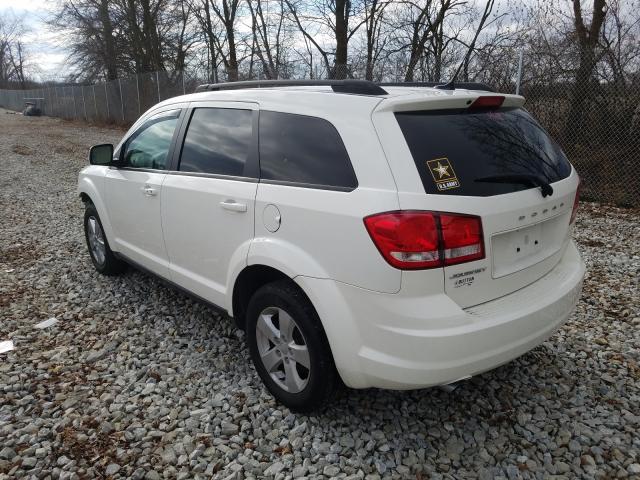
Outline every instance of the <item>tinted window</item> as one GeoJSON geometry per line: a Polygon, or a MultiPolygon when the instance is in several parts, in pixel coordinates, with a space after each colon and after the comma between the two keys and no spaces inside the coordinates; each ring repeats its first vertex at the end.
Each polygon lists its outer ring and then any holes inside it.
{"type": "Polygon", "coordinates": [[[187,130],[181,155],[180,166],[181,171],[206,173],[235,176],[243,176],[244,168],[250,153],[252,140],[252,112],[248,110],[213,108],[199,108],[194,111],[187,130]]]}
{"type": "Polygon", "coordinates": [[[167,159],[168,154],[180,111],[176,110],[169,112],[164,112],[153,117],[149,120],[128,139],[125,144],[123,154],[123,162],[124,166],[136,168],[166,169],[167,159]]]}
{"type": "Polygon", "coordinates": [[[274,112],[262,111],[260,115],[260,129],[259,142],[261,178],[265,179],[354,189],[357,185],[357,181],[344,145],[337,131],[328,121],[314,117],[274,112]]]}
{"type": "Polygon", "coordinates": [[[531,184],[511,183],[494,183],[495,178],[489,183],[476,180],[489,177],[502,177],[501,182],[508,176],[535,176],[551,183],[567,177],[571,171],[571,166],[560,148],[525,110],[512,108],[493,111],[470,111],[466,110],[409,112],[397,113],[396,117],[412,154],[426,192],[457,195],[488,196],[532,188],[531,184]]]}

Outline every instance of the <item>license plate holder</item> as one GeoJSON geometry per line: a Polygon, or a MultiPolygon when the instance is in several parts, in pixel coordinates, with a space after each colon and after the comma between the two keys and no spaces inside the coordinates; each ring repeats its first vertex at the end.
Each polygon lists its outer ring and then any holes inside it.
{"type": "Polygon", "coordinates": [[[564,214],[541,222],[509,231],[496,234],[492,238],[492,258],[493,262],[492,273],[493,278],[498,278],[526,268],[539,262],[559,251],[567,235],[568,225],[564,225],[564,214]]]}

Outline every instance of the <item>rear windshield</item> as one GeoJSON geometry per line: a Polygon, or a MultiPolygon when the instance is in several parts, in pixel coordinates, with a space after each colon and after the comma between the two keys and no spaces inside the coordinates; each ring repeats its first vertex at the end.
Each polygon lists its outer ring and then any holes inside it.
{"type": "Polygon", "coordinates": [[[518,108],[507,108],[493,111],[445,110],[396,113],[396,117],[414,159],[426,193],[477,196],[492,196],[532,188],[527,181],[510,183],[507,177],[534,176],[550,183],[566,178],[571,173],[571,166],[560,148],[525,110],[518,108]]]}

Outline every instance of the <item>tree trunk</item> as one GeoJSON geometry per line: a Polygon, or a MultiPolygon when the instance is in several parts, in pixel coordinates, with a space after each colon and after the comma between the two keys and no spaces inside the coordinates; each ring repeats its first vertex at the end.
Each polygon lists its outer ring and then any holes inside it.
{"type": "Polygon", "coordinates": [[[150,2],[149,0],[140,0],[143,17],[142,16],[145,51],[147,62],[146,68],[150,71],[164,70],[164,66],[162,61],[160,40],[158,36],[157,27],[157,16],[153,14],[150,2]]]}
{"type": "Polygon", "coordinates": [[[419,61],[421,53],[421,50],[417,48],[417,44],[416,46],[412,46],[409,61],[406,69],[405,78],[405,82],[410,82],[414,81],[415,69],[419,61]]]}
{"type": "Polygon", "coordinates": [[[239,77],[238,76],[238,65],[236,49],[233,24],[233,20],[225,25],[226,27],[227,35],[229,46],[229,57],[227,69],[228,81],[237,81],[239,77]]]}
{"type": "Polygon", "coordinates": [[[216,84],[218,80],[217,73],[218,61],[217,63],[218,54],[215,41],[215,35],[213,31],[213,26],[209,4],[209,0],[204,0],[204,5],[205,17],[204,19],[205,33],[211,61],[209,74],[210,76],[210,81],[216,84]]]}
{"type": "Polygon", "coordinates": [[[99,7],[99,15],[102,26],[102,31],[104,46],[104,60],[106,71],[107,80],[114,80],[118,78],[117,69],[117,64],[113,34],[113,27],[109,13],[108,7],[109,5],[109,0],[101,0],[99,7]]]}
{"type": "Polygon", "coordinates": [[[130,51],[135,64],[135,72],[138,73],[148,71],[148,62],[145,54],[143,42],[143,34],[140,28],[137,15],[135,0],[127,0],[126,5],[126,17],[128,25],[127,26],[130,33],[131,41],[130,51]]]}
{"type": "Polygon", "coordinates": [[[348,43],[348,18],[350,5],[348,0],[336,0],[335,5],[335,34],[336,46],[333,78],[339,79],[343,79],[347,77],[347,65],[348,43]]]}
{"type": "Polygon", "coordinates": [[[605,0],[594,0],[593,11],[591,25],[587,27],[583,19],[580,0],[573,0],[575,33],[579,44],[579,64],[576,74],[567,121],[565,125],[564,134],[568,148],[574,148],[581,138],[583,131],[584,119],[586,106],[593,96],[593,92],[591,88],[591,79],[596,63],[596,50],[600,33],[606,13],[605,6],[605,0]]]}
{"type": "MultiPolygon", "coordinates": [[[[386,5],[384,3],[381,7],[378,0],[371,0],[371,2],[367,12],[366,25],[366,55],[365,76],[366,80],[373,81],[373,75],[377,53],[376,49],[379,39],[380,27],[380,23],[382,20],[382,13],[386,5]]],[[[365,1],[365,7],[367,4],[365,1]]]]}

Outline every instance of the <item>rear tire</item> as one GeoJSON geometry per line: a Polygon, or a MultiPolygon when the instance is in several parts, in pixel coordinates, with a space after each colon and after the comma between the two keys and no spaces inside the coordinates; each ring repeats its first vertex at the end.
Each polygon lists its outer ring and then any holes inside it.
{"type": "Polygon", "coordinates": [[[84,223],[85,238],[90,257],[95,268],[101,274],[110,276],[119,274],[125,271],[127,267],[126,263],[116,257],[110,247],[99,216],[95,206],[91,203],[87,203],[85,208],[84,223]]]}
{"type": "Polygon", "coordinates": [[[319,318],[313,306],[300,289],[289,280],[270,283],[262,287],[252,296],[247,309],[246,333],[251,357],[258,374],[271,394],[280,402],[294,411],[307,412],[317,409],[327,403],[332,395],[336,385],[337,374],[328,342],[319,318]]]}

